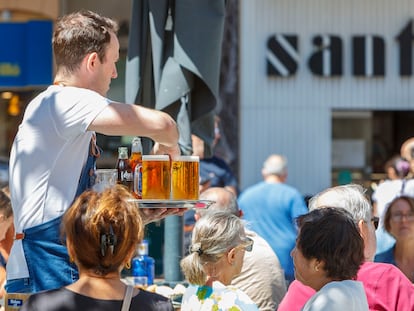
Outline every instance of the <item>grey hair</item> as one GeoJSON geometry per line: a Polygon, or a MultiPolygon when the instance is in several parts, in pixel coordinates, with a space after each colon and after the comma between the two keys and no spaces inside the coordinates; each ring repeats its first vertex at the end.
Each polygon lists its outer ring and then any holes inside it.
{"type": "Polygon", "coordinates": [[[266,175],[274,175],[281,176],[287,174],[287,159],[285,156],[281,155],[273,154],[268,157],[263,164],[262,172],[266,175]]]}
{"type": "Polygon", "coordinates": [[[230,249],[240,244],[244,237],[244,226],[241,219],[226,212],[218,211],[213,213],[209,213],[196,222],[192,236],[192,243],[190,247],[190,254],[183,258],[180,263],[182,271],[187,279],[191,284],[204,285],[206,280],[206,274],[202,266],[208,263],[214,264],[230,249]]]}
{"type": "Polygon", "coordinates": [[[195,212],[200,215],[200,218],[204,216],[208,213],[219,211],[223,211],[234,215],[238,217],[240,216],[240,210],[238,205],[237,198],[233,193],[226,189],[221,187],[211,187],[206,190],[200,194],[200,200],[210,200],[215,202],[207,209],[200,209],[195,212]]]}
{"type": "Polygon", "coordinates": [[[355,184],[347,184],[326,189],[312,197],[309,201],[309,210],[311,211],[318,208],[327,207],[342,208],[350,212],[355,223],[358,223],[361,219],[368,223],[371,219],[372,213],[372,207],[365,194],[365,189],[361,185],[355,184]]]}

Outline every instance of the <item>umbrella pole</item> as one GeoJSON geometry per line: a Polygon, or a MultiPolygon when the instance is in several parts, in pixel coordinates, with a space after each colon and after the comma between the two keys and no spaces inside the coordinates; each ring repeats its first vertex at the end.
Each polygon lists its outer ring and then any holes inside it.
{"type": "Polygon", "coordinates": [[[166,282],[172,284],[173,288],[175,283],[183,281],[183,277],[180,266],[180,261],[183,256],[183,217],[179,216],[170,216],[165,218],[164,245],[164,277],[166,282]]]}

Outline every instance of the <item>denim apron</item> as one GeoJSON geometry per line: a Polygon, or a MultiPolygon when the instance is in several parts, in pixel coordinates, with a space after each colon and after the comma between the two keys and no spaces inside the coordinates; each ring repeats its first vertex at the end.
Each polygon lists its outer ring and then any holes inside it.
{"type": "MultiPolygon", "coordinates": [[[[62,216],[39,225],[23,230],[23,234],[22,243],[30,277],[27,279],[8,280],[6,286],[7,292],[25,292],[34,293],[39,291],[58,288],[72,283],[79,278],[78,270],[75,264],[71,263],[69,257],[65,243],[61,238],[61,226],[62,216]]],[[[82,170],[75,198],[94,184],[94,174],[96,167],[96,159],[100,156],[101,150],[96,144],[96,139],[93,135],[90,145],[90,151],[85,165],[82,170]]]]}

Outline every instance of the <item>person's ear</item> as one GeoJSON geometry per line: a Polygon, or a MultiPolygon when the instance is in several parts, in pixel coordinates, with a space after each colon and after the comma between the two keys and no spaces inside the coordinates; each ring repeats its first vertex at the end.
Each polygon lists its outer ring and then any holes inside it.
{"type": "Polygon", "coordinates": [[[227,256],[227,260],[230,265],[234,265],[236,254],[236,248],[232,248],[228,253],[227,256]]]}
{"type": "Polygon", "coordinates": [[[201,218],[200,214],[198,214],[197,211],[194,215],[194,218],[196,222],[201,218]]]}
{"type": "Polygon", "coordinates": [[[70,262],[74,262],[74,252],[72,243],[67,239],[66,242],[66,246],[68,251],[69,259],[70,257],[70,262]]]}
{"type": "Polygon", "coordinates": [[[86,65],[88,70],[93,70],[96,65],[96,62],[99,61],[99,58],[97,53],[96,52],[92,52],[86,56],[86,65]]]}
{"type": "Polygon", "coordinates": [[[357,226],[358,226],[359,232],[365,244],[368,239],[369,235],[369,227],[367,223],[363,220],[359,220],[357,226]]]}
{"type": "Polygon", "coordinates": [[[313,259],[311,263],[313,267],[315,272],[318,273],[322,271],[324,267],[324,261],[316,259],[313,259]]]}

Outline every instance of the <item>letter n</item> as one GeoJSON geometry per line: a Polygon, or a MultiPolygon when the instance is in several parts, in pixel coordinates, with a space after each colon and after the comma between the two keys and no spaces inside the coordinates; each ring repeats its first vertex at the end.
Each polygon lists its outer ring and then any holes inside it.
{"type": "Polygon", "coordinates": [[[354,76],[363,76],[367,77],[380,76],[385,76],[385,42],[383,38],[376,36],[354,36],[353,39],[353,72],[354,76]]]}

